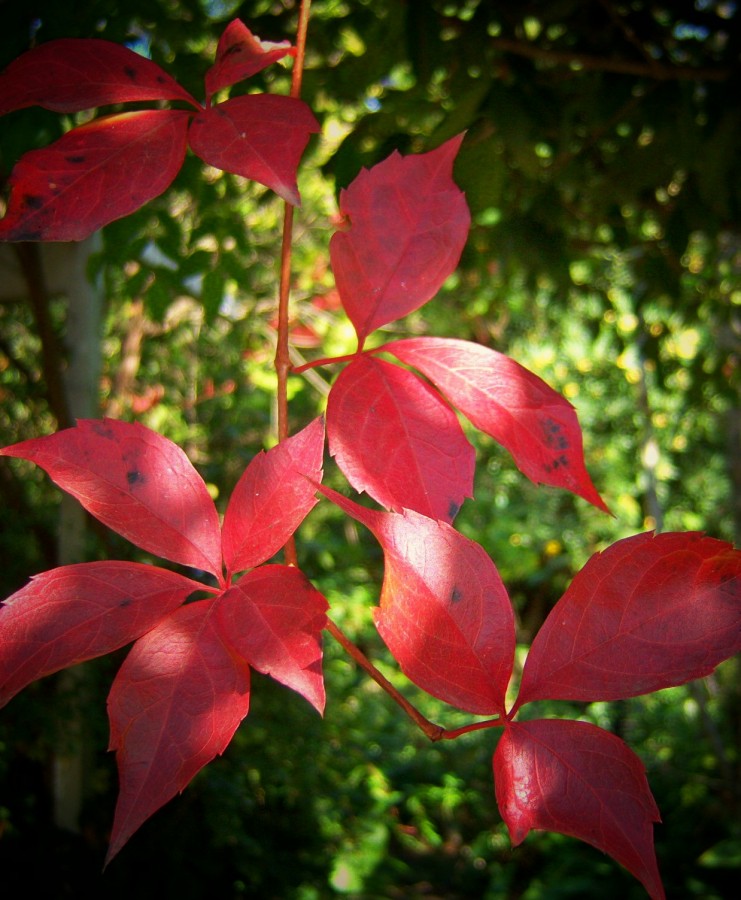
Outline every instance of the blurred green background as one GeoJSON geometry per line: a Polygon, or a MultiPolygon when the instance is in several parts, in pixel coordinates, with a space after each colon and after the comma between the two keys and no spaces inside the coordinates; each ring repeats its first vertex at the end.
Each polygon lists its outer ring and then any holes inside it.
{"type": "MultiPolygon", "coordinates": [[[[522,654],[550,609],[588,556],[615,540],[646,529],[699,530],[738,544],[741,533],[741,220],[739,10],[735,1],[570,0],[546,3],[314,0],[303,95],[323,124],[302,165],[294,244],[293,361],[353,351],[352,330],[337,304],[327,251],[341,187],[393,150],[421,153],[466,130],[455,174],[471,205],[474,225],[458,271],[433,301],[377,338],[425,334],[466,338],[506,352],[548,381],[576,406],[584,431],[587,466],[614,519],[561,491],[532,487],[495,443],[470,431],[477,450],[476,500],[466,503],[456,523],[495,559],[516,606],[522,654]]],[[[498,736],[490,730],[432,746],[328,638],[324,646],[329,705],[322,721],[303,700],[270,680],[255,675],[252,709],[230,747],[145,826],[101,875],[116,793],[115,763],[106,750],[105,696],[124,652],[30,686],[0,713],[0,863],[6,897],[40,891],[44,897],[317,898],[641,898],[645,891],[614,862],[584,844],[558,835],[534,834],[512,851],[494,801],[490,759],[498,736]]],[[[274,440],[274,322],[281,205],[261,186],[210,169],[191,155],[168,193],[79,247],[0,247],[0,442],[4,445],[49,432],[80,415],[104,414],[142,421],[182,445],[210,486],[220,511],[248,460],[274,440]]],[[[526,715],[579,716],[620,734],[643,759],[663,818],[655,843],[669,898],[735,898],[741,873],[738,660],[731,660],[702,682],[613,704],[537,703],[526,715]]],[[[123,42],[159,62],[199,99],[220,32],[237,15],[263,39],[293,38],[297,4],[255,0],[82,0],[71,8],[50,0],[1,2],[0,66],[37,42],[76,35],[123,42]]],[[[0,596],[17,591],[31,574],[71,560],[147,558],[116,536],[85,521],[32,465],[1,461],[0,596]]],[[[322,502],[298,535],[302,567],[331,602],[333,617],[429,717],[452,729],[469,719],[413,689],[398,673],[370,624],[382,574],[382,555],[368,534],[322,502]]],[[[4,182],[21,153],[50,142],[82,118],[32,108],[0,119],[0,178],[4,182]]],[[[320,369],[290,380],[292,428],[298,429],[322,410],[335,370],[320,369]]],[[[289,70],[278,64],[235,90],[288,91],[289,70]]],[[[328,459],[326,482],[344,491],[344,482],[328,459]]]]}

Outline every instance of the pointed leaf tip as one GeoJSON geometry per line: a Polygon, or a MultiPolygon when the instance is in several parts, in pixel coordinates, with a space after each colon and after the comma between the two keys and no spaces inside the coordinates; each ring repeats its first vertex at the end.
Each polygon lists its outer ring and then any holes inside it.
{"type": "Polygon", "coordinates": [[[217,91],[230,86],[259,72],[274,62],[288,55],[294,56],[296,52],[289,41],[275,42],[263,41],[251,32],[249,28],[238,18],[229,23],[218,42],[215,64],[208,71],[205,78],[206,90],[209,100],[217,91]]]}
{"type": "Polygon", "coordinates": [[[319,417],[301,431],[283,441],[265,453],[261,452],[250,462],[235,488],[227,507],[222,530],[222,541],[224,561],[229,575],[257,566],[269,559],[283,547],[316,503],[316,485],[321,481],[324,443],[324,421],[319,417]]]}
{"type": "Polygon", "coordinates": [[[299,206],[300,200],[297,184],[297,169],[311,134],[320,131],[319,124],[307,105],[301,100],[279,95],[257,94],[236,97],[201,111],[192,121],[189,132],[189,140],[192,150],[207,164],[258,182],[268,187],[289,203],[299,206]]]}

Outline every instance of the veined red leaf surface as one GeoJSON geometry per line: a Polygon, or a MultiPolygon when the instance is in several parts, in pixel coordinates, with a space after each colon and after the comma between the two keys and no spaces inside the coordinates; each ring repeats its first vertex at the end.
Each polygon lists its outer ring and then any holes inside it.
{"type": "Polygon", "coordinates": [[[350,483],[359,492],[365,491],[382,505],[397,512],[409,508],[435,519],[452,522],[465,498],[472,496],[475,452],[465,436],[456,415],[439,395],[415,375],[400,367],[363,354],[353,360],[340,374],[330,391],[327,409],[327,425],[330,451],[350,483]]]}
{"type": "Polygon", "coordinates": [[[535,720],[509,723],[497,746],[493,761],[497,802],[514,846],[519,845],[531,829],[553,831],[579,838],[611,856],[639,879],[654,900],[664,900],[664,892],[653,848],[653,824],[661,819],[649,788],[642,762],[619,738],[589,723],[565,720],[535,720]]]}
{"type": "Polygon", "coordinates": [[[254,668],[298,692],[322,714],[325,706],[325,693],[322,669],[322,650],[321,633],[326,624],[327,600],[297,568],[279,565],[268,565],[259,568],[242,577],[236,585],[226,591],[217,601],[217,619],[224,641],[254,668]]]}
{"type": "Polygon", "coordinates": [[[397,152],[369,170],[364,169],[340,196],[340,211],[349,221],[349,229],[335,232],[330,241],[331,262],[342,303],[357,333],[360,348],[372,331],[413,311],[433,297],[457,265],[468,235],[470,215],[464,196],[452,179],[453,162],[463,138],[461,134],[429,153],[402,157],[397,152]]]}
{"type": "Polygon", "coordinates": [[[218,44],[215,64],[208,70],[205,81],[208,100],[217,92],[257,73],[276,61],[288,55],[295,56],[296,52],[289,41],[277,42],[263,41],[253,34],[241,20],[235,19],[230,23],[222,34],[218,44]]]}
{"type": "Polygon", "coordinates": [[[221,579],[221,539],[218,515],[205,484],[182,450],[172,442],[139,424],[104,419],[78,421],[76,426],[44,437],[28,440],[0,450],[0,455],[27,459],[44,469],[58,486],[76,498],[92,515],[139,547],[166,559],[209,572],[221,579]]]}
{"type": "Polygon", "coordinates": [[[209,165],[249,178],[267,186],[289,203],[299,206],[300,198],[296,182],[297,169],[310,135],[320,130],[318,123],[306,104],[297,99],[279,95],[258,94],[237,97],[204,110],[194,117],[189,130],[189,142],[193,151],[209,165]]]}
{"type": "Polygon", "coordinates": [[[366,509],[323,486],[319,490],[351,516],[371,530],[383,548],[385,566],[380,608],[374,611],[378,631],[407,676],[427,692],[456,707],[477,714],[504,713],[505,695],[512,669],[515,645],[514,619],[511,602],[493,562],[480,546],[445,524],[408,510],[399,515],[366,509]]]}
{"type": "Polygon", "coordinates": [[[103,117],[72,130],[50,146],[25,154],[13,169],[9,181],[11,191],[6,215],[0,222],[0,239],[11,241],[74,241],[84,239],[103,226],[134,211],[167,189],[181,167],[186,151],[187,125],[192,113],[179,110],[148,110],[103,117]]]}
{"type": "Polygon", "coordinates": [[[395,341],[381,348],[421,372],[433,382],[455,408],[461,411],[477,428],[493,437],[511,453],[518,468],[533,482],[564,488],[580,496],[604,511],[608,510],[595,488],[584,466],[582,434],[575,411],[571,404],[536,375],[506,356],[486,347],[458,339],[424,337],[395,341]]]}
{"type": "Polygon", "coordinates": [[[201,768],[224,751],[249,708],[250,673],[248,665],[227,649],[213,620],[214,601],[208,600],[189,604],[179,609],[138,641],[127,656],[113,684],[108,701],[111,732],[109,749],[116,750],[120,784],[120,790],[106,864],[110,861],[142,823],[177,793],[182,791],[201,768]]]}
{"type": "Polygon", "coordinates": [[[695,533],[646,533],[624,539],[590,558],[551,612],[533,642],[526,661],[516,708],[537,699],[564,699],[590,702],[630,697],[680,684],[709,674],[722,661],[741,651],[741,553],[726,543],[695,533]]]}
{"type": "Polygon", "coordinates": [[[316,503],[315,488],[311,482],[321,482],[324,439],[324,427],[322,418],[317,418],[305,428],[264,453],[260,453],[251,461],[234,489],[225,514],[222,532],[222,542],[224,562],[229,575],[254,567],[266,561],[281,549],[316,503]]]}
{"type": "Polygon", "coordinates": [[[61,567],[35,576],[29,584],[0,604],[0,706],[5,704],[19,691],[34,680],[86,660],[114,651],[139,638],[182,604],[191,593],[200,589],[201,585],[178,574],[151,566],[116,561],[86,563],[61,567]]]}
{"type": "Polygon", "coordinates": [[[29,50],[13,61],[0,75],[0,115],[34,105],[58,112],[68,113],[124,102],[154,100],[182,100],[198,108],[194,98],[154,62],[123,46],[102,39],[65,38],[47,42],[29,50]]]}

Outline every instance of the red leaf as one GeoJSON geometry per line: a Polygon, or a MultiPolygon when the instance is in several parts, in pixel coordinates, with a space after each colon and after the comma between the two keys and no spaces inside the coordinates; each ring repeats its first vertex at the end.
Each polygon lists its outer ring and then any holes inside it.
{"type": "Polygon", "coordinates": [[[109,696],[108,705],[111,728],[110,749],[117,751],[120,791],[106,864],[110,861],[145,820],[185,787],[199,770],[225,749],[249,708],[250,673],[248,665],[229,652],[212,620],[213,600],[190,603],[179,609],[135,644],[117,675],[109,696]]]}
{"type": "Polygon", "coordinates": [[[267,186],[289,203],[299,206],[300,200],[296,182],[297,169],[310,134],[320,130],[319,125],[307,105],[300,100],[278,95],[258,94],[237,97],[200,112],[193,120],[188,134],[192,150],[209,165],[249,178],[267,186]]]}
{"type": "Polygon", "coordinates": [[[344,369],[330,391],[327,409],[327,421],[330,452],[353,487],[360,492],[364,491],[391,510],[413,509],[432,518],[452,522],[466,497],[472,496],[475,455],[473,448],[465,437],[455,414],[435,390],[407,370],[370,356],[359,356],[344,369]]]}
{"type": "Polygon", "coordinates": [[[741,651],[741,553],[726,543],[694,533],[648,534],[623,539],[590,559],[555,606],[533,642],[524,669],[517,707],[537,699],[560,699],[592,702],[630,697],[680,684],[709,674],[722,661],[741,651]]]}
{"type": "Polygon", "coordinates": [[[105,40],[66,38],[42,44],[17,57],[0,75],[0,115],[16,110],[35,105],[58,112],[74,112],[122,102],[150,100],[182,100],[198,108],[196,100],[154,62],[123,46],[105,40]]]}
{"type": "Polygon", "coordinates": [[[30,583],[0,605],[0,707],[34,680],[86,660],[114,651],[140,637],[202,586],[180,575],[151,566],[122,562],[94,562],[63,567],[35,576],[30,583]]]}
{"type": "Polygon", "coordinates": [[[415,310],[432,298],[456,267],[468,235],[470,216],[464,196],[452,180],[453,161],[463,139],[462,134],[429,153],[404,157],[395,152],[387,159],[369,170],[364,169],[340,196],[340,211],[350,222],[349,230],[335,232],[330,241],[331,261],[342,303],[356,330],[360,347],[372,331],[415,310]]]}
{"type": "Polygon", "coordinates": [[[218,515],[204,483],[182,450],[170,441],[139,424],[105,419],[78,421],[77,426],[44,437],[28,440],[1,450],[0,455],[27,459],[44,469],[58,486],[79,500],[92,515],[142,549],[173,561],[221,576],[221,543],[218,515]]]}
{"type": "Polygon", "coordinates": [[[315,482],[321,481],[324,438],[323,420],[317,417],[310,425],[265,453],[259,453],[250,463],[237,484],[231,497],[224,517],[222,540],[224,562],[229,575],[260,565],[280,550],[316,503],[315,488],[307,478],[315,482]]]}
{"type": "Polygon", "coordinates": [[[103,226],[136,210],[168,189],[182,164],[186,150],[187,122],[192,113],[176,110],[151,110],[119,114],[98,119],[72,130],[48,147],[26,153],[13,169],[9,180],[11,192],[6,215],[0,222],[0,239],[12,241],[71,241],[84,239],[103,226]]]}
{"type": "Polygon", "coordinates": [[[321,632],[326,624],[327,601],[297,568],[278,565],[261,566],[244,576],[237,585],[226,591],[218,601],[218,623],[224,640],[255,669],[274,678],[303,696],[322,714],[325,706],[325,694],[322,670],[322,653],[321,632]]]}
{"type": "Polygon", "coordinates": [[[593,485],[584,465],[582,435],[575,411],[569,402],[534,374],[511,359],[489,348],[462,340],[439,338],[416,338],[389,343],[382,348],[408,365],[413,366],[433,381],[454,407],[458,409],[479,429],[492,436],[511,453],[518,468],[535,483],[543,483],[567,489],[580,496],[604,511],[608,510],[593,485]]]}
{"type": "Polygon", "coordinates": [[[531,829],[554,831],[581,839],[611,856],[638,878],[654,900],[663,900],[664,894],[653,848],[653,823],[660,821],[659,812],[650,791],[640,759],[617,737],[591,724],[565,720],[537,720],[521,723],[510,723],[501,738],[493,759],[497,802],[514,846],[519,845],[531,829]]]}
{"type": "Polygon", "coordinates": [[[222,34],[218,44],[215,64],[208,70],[205,81],[208,100],[218,91],[254,75],[276,61],[287,55],[295,56],[296,51],[288,41],[275,43],[261,40],[248,29],[241,20],[235,19],[230,23],[222,34]]]}
{"type": "Polygon", "coordinates": [[[321,492],[373,532],[384,550],[385,569],[380,606],[374,613],[378,631],[408,677],[427,692],[460,709],[479,714],[504,713],[505,695],[512,669],[515,646],[514,620],[511,603],[497,570],[482,548],[447,525],[408,510],[399,515],[366,509],[322,486],[321,492]]]}

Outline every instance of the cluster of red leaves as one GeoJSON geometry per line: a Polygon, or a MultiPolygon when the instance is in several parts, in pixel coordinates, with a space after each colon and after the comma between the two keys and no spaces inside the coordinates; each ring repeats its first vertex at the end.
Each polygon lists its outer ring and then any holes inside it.
{"type": "MultiPolygon", "coordinates": [[[[642,534],[619,542],[590,560],[549,615],[527,657],[517,699],[508,710],[506,696],[513,669],[515,635],[512,605],[494,564],[482,548],[450,525],[472,488],[474,456],[453,407],[505,447],[528,478],[574,492],[606,510],[584,467],[581,432],[573,407],[535,375],[494,350],[458,340],[419,337],[364,350],[368,334],[430,301],[456,266],[471,223],[465,200],[451,176],[460,136],[427,154],[402,158],[397,154],[359,176],[341,196],[342,228],[331,238],[330,253],[340,300],[358,334],[358,350],[331,388],[327,411],[329,449],[354,489],[367,492],[389,511],[369,510],[320,485],[325,431],[320,419],[250,463],[231,497],[222,526],[203,482],[178,447],[139,425],[89,419],[66,431],[14,445],[0,454],[34,461],[97,518],[147,552],[212,575],[215,588],[155,566],[113,562],[68,566],[39,575],[0,607],[0,704],[43,675],[134,642],[110,693],[111,746],[117,753],[121,784],[109,860],[141,824],[226,746],[248,709],[250,667],[271,675],[324,710],[320,634],[326,623],[326,601],[295,568],[265,564],[287,541],[316,502],[317,489],[372,532],[383,548],[386,569],[375,621],[380,634],[408,677],[431,694],[462,710],[490,717],[503,731],[492,760],[497,802],[515,845],[534,827],[576,836],[610,854],[638,878],[653,899],[664,897],[653,848],[653,823],[660,819],[640,761],[620,739],[589,723],[565,720],[515,721],[520,707],[537,700],[603,701],[635,696],[699,678],[741,649],[741,552],[698,533],[642,534]],[[186,602],[196,591],[209,596],[186,602]]],[[[62,196],[21,161],[2,237],[49,237],[90,186],[83,177],[69,182],[62,196]]],[[[75,47],[84,74],[75,105],[115,85],[107,100],[192,99],[147,60],[129,73],[113,53],[110,78],[92,83],[103,57],[96,41],[75,47]]],[[[209,97],[289,50],[259,44],[241,23],[231,23],[220,43],[216,64],[205,80],[209,97]]],[[[208,131],[217,135],[204,158],[236,166],[214,116],[240,122],[243,104],[228,100],[197,114],[165,109],[170,128],[201,153],[208,131]]],[[[71,48],[62,48],[58,94],[34,78],[34,64],[17,61],[3,77],[17,89],[13,108],[42,101],[55,110],[69,108],[71,48]]],[[[117,216],[145,201],[130,207],[118,199],[117,216]]]]}
{"type": "Polygon", "coordinates": [[[396,153],[369,171],[363,171],[341,195],[340,204],[346,225],[330,239],[330,256],[341,302],[358,335],[358,353],[333,384],[327,406],[327,428],[330,451],[355,490],[365,491],[389,510],[412,509],[436,519],[452,522],[466,497],[472,496],[475,454],[451,406],[464,414],[475,427],[491,436],[510,452],[519,468],[532,481],[568,489],[602,509],[607,510],[584,467],[581,429],[572,405],[536,375],[495,350],[461,340],[425,337],[395,341],[365,352],[362,348],[369,333],[417,309],[433,297],[457,266],[471,223],[465,198],[452,179],[453,162],[464,136],[460,135],[431,152],[404,158],[396,153]],[[409,370],[379,358],[385,352],[425,376],[426,382],[409,370]]]}
{"type": "Polygon", "coordinates": [[[184,603],[193,593],[204,593],[203,583],[156,566],[122,562],[95,562],[61,567],[39,575],[0,606],[0,706],[35,679],[135,642],[112,686],[108,706],[111,729],[110,748],[116,750],[121,787],[108,857],[112,858],[141,823],[188,784],[197,771],[225,749],[249,708],[251,666],[297,691],[322,713],[325,701],[321,662],[321,632],[325,626],[327,603],[297,568],[263,564],[279,551],[317,501],[311,480],[321,479],[324,430],[322,419],[250,462],[229,500],[222,527],[206,485],[178,446],[140,425],[108,420],[81,420],[76,427],[0,450],[0,454],[33,460],[95,517],[145,551],[209,574],[218,582],[207,598],[184,603]]]}
{"type": "Polygon", "coordinates": [[[211,105],[215,94],[255,74],[282,57],[296,53],[288,42],[274,43],[259,41],[240,20],[233,20],[218,43],[215,63],[205,75],[206,103],[204,107],[154,62],[116,43],[98,39],[60,39],[43,44],[23,54],[0,75],[0,115],[34,105],[59,112],[70,113],[136,101],[182,101],[189,109],[164,108],[116,112],[72,129],[50,146],[24,154],[9,178],[11,193],[5,218],[0,221],[0,240],[80,241],[99,228],[139,208],[168,189],[183,164],[187,146],[207,164],[265,184],[291,204],[300,203],[295,174],[310,134],[320,129],[307,105],[294,98],[261,94],[239,96],[211,105]]]}

